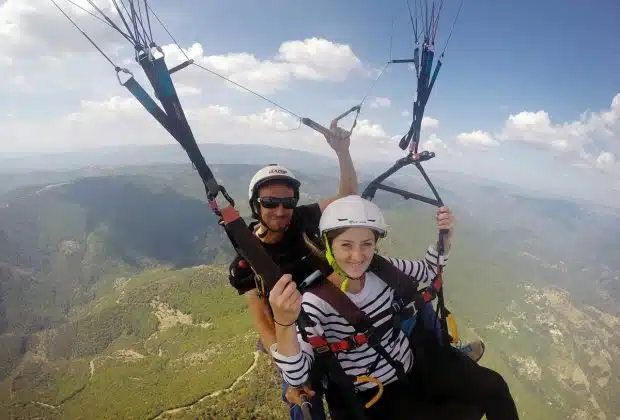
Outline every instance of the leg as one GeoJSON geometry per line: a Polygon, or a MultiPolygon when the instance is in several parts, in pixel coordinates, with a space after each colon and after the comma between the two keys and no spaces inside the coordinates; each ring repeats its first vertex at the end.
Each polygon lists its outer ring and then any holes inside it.
{"type": "MultiPolygon", "coordinates": [[[[425,328],[435,331],[438,340],[441,341],[441,325],[434,309],[433,305],[429,302],[421,309],[419,315],[423,321],[425,328]]],[[[457,349],[466,355],[475,362],[478,362],[483,356],[485,349],[484,343],[480,340],[476,340],[463,344],[459,343],[455,345],[457,349]]]]}
{"type": "Polygon", "coordinates": [[[485,413],[488,420],[515,420],[519,418],[515,404],[507,384],[501,375],[490,369],[478,365],[454,348],[443,348],[440,352],[434,355],[424,367],[412,370],[414,376],[413,381],[417,381],[419,390],[424,396],[433,400],[438,403],[472,404],[480,408],[485,413]],[[421,378],[427,378],[424,383],[420,383],[421,378]]]}

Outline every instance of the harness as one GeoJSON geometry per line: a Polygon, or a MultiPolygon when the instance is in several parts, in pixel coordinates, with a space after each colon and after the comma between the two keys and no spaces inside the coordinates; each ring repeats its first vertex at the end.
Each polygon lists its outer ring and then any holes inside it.
{"type": "Polygon", "coordinates": [[[433,300],[438,294],[442,286],[441,265],[437,276],[425,290],[418,290],[419,283],[408,276],[383,257],[375,254],[368,269],[383,280],[394,292],[392,305],[371,318],[352,302],[347,295],[327,279],[315,282],[303,291],[306,293],[313,293],[328,303],[354,327],[355,333],[337,342],[330,343],[324,335],[308,337],[305,331],[305,326],[315,324],[303,310],[298,322],[301,335],[313,348],[319,371],[323,372],[344,391],[343,395],[348,401],[349,408],[354,410],[356,418],[364,419],[364,408],[368,408],[379,399],[383,391],[383,386],[380,381],[367,375],[353,377],[345,373],[337,359],[337,353],[354,349],[367,344],[379,354],[367,372],[373,371],[382,357],[393,367],[399,380],[408,385],[410,385],[401,363],[393,359],[381,344],[381,338],[391,331],[394,339],[400,330],[402,321],[413,316],[427,303],[433,300]],[[355,382],[373,382],[378,384],[378,394],[363,406],[356,395],[355,382]],[[383,318],[389,318],[377,327],[373,325],[383,318]]]}
{"type": "Polygon", "coordinates": [[[435,298],[442,285],[442,279],[438,275],[426,290],[418,291],[418,284],[383,257],[376,255],[372,259],[369,269],[385,282],[388,286],[394,290],[394,297],[391,307],[384,310],[370,318],[352,302],[345,293],[343,293],[332,283],[328,281],[322,281],[305,291],[314,294],[328,303],[353,326],[357,333],[347,337],[336,343],[328,343],[324,336],[315,336],[310,338],[310,343],[317,352],[321,353],[329,350],[333,353],[350,350],[361,346],[371,341],[371,336],[383,337],[390,330],[397,331],[400,327],[401,321],[415,315],[422,306],[435,298]],[[388,320],[377,327],[373,326],[376,322],[389,316],[392,321],[388,320]]]}

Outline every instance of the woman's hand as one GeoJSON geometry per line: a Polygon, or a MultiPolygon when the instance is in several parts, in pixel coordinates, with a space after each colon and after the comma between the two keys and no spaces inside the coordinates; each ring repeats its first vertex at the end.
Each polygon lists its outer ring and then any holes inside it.
{"type": "Polygon", "coordinates": [[[437,209],[436,217],[437,225],[438,230],[448,230],[451,234],[454,227],[455,221],[454,216],[451,210],[447,207],[444,206],[437,209]]]}
{"type": "Polygon", "coordinates": [[[445,230],[448,233],[443,237],[444,247],[444,251],[447,252],[449,251],[453,234],[454,227],[455,221],[454,215],[448,207],[443,206],[437,209],[436,217],[437,227],[439,231],[445,230]]]}
{"type": "Polygon", "coordinates": [[[283,326],[292,325],[297,319],[301,310],[302,296],[297,287],[290,274],[284,274],[274,286],[269,294],[269,301],[272,308],[275,324],[283,326]]]}

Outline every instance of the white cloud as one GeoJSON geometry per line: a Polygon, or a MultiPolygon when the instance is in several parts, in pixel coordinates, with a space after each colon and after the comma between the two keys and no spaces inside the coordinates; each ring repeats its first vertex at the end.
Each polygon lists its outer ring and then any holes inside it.
{"type": "Polygon", "coordinates": [[[616,163],[616,159],[614,154],[609,152],[602,152],[596,159],[596,164],[599,169],[608,169],[614,167],[616,163]]]}
{"type": "MultiPolygon", "coordinates": [[[[439,124],[439,120],[436,119],[428,116],[424,116],[422,120],[421,127],[423,129],[431,129],[438,128],[439,124]]],[[[409,110],[405,110],[401,112],[401,116],[405,117],[409,117],[411,116],[411,112],[409,110]]]]}
{"type": "MultiPolygon", "coordinates": [[[[325,39],[311,38],[301,41],[289,41],[282,43],[276,56],[270,59],[261,59],[248,52],[229,53],[224,55],[205,56],[201,43],[194,43],[190,48],[181,50],[175,45],[167,45],[163,48],[169,61],[169,66],[173,66],[186,60],[183,52],[197,63],[248,88],[264,94],[286,89],[293,80],[301,80],[343,82],[353,71],[361,71],[361,63],[348,45],[338,44],[325,39]]],[[[187,83],[205,83],[205,73],[197,67],[191,67],[175,76],[187,83]]],[[[231,87],[235,86],[227,83],[231,87]]]]}
{"type": "MultiPolygon", "coordinates": [[[[2,144],[2,151],[38,150],[48,151],[99,145],[165,143],[173,141],[169,134],[131,97],[109,95],[127,95],[126,89],[118,86],[114,72],[94,48],[48,0],[8,0],[0,3],[0,64],[4,68],[0,89],[16,95],[57,95],[61,100],[53,113],[42,111],[40,117],[25,119],[19,103],[7,110],[14,116],[0,120],[0,128],[10,141],[2,144]]],[[[201,43],[194,43],[183,51],[175,45],[162,45],[167,64],[170,68],[186,60],[185,54],[200,64],[260,93],[271,93],[285,89],[295,80],[341,82],[353,75],[368,77],[375,74],[374,69],[361,63],[350,46],[315,37],[286,41],[270,56],[260,57],[250,52],[234,52],[218,55],[206,55],[201,43]]],[[[318,152],[333,153],[319,134],[319,144],[315,133],[286,112],[272,109],[235,111],[228,104],[233,103],[247,106],[247,102],[235,102],[226,88],[234,86],[210,75],[194,65],[173,75],[178,94],[184,98],[185,111],[198,141],[259,143],[299,148],[318,152]],[[209,92],[209,99],[220,104],[204,104],[203,92],[209,92]]],[[[134,59],[130,45],[113,30],[67,2],[59,2],[76,21],[110,56],[114,62],[131,70],[150,94],[152,90],[134,59]]],[[[372,145],[389,138],[381,126],[365,120],[359,122],[355,136],[357,143],[372,145]]],[[[97,0],[97,4],[109,12],[110,0],[97,0]]],[[[359,146],[359,154],[372,154],[374,150],[359,146]]],[[[85,0],[77,0],[78,4],[92,10],[85,0]]]]}
{"type": "MultiPolygon", "coordinates": [[[[44,54],[57,55],[91,52],[93,47],[62,14],[49,0],[6,0],[0,7],[0,53],[14,59],[26,59],[44,54]]],[[[58,2],[64,11],[78,22],[80,27],[99,44],[107,48],[117,48],[122,41],[120,34],[90,16],[82,9],[73,5],[69,2],[58,2]]],[[[108,0],[94,0],[95,4],[106,12],[110,12],[112,5],[108,0]]],[[[73,2],[89,11],[94,11],[93,7],[83,0],[73,2]]],[[[116,14],[110,14],[113,20],[116,14]]]]}
{"type": "Polygon", "coordinates": [[[489,147],[498,146],[499,144],[493,137],[490,133],[479,130],[468,133],[462,133],[457,136],[457,142],[465,146],[478,147],[489,147]]]}
{"type": "Polygon", "coordinates": [[[448,147],[444,141],[439,138],[436,134],[431,134],[428,139],[421,144],[421,150],[427,150],[431,152],[439,153],[448,151],[448,147]]]}
{"type": "Polygon", "coordinates": [[[389,98],[383,97],[371,97],[373,98],[369,98],[370,102],[370,107],[373,108],[389,108],[391,104],[391,102],[389,98]]]}
{"type": "Polygon", "coordinates": [[[615,161],[615,156],[620,155],[620,92],[614,96],[609,109],[594,113],[589,111],[584,112],[578,120],[559,123],[554,123],[548,113],[542,110],[534,112],[525,111],[509,116],[497,138],[504,141],[519,141],[535,146],[578,157],[596,165],[593,165],[600,168],[612,166],[615,161]]]}
{"type": "Polygon", "coordinates": [[[276,59],[284,63],[287,63],[291,71],[297,78],[304,79],[319,80],[344,81],[352,70],[360,67],[361,63],[354,53],[349,45],[339,44],[323,39],[314,37],[300,41],[291,41],[285,42],[280,46],[278,55],[276,59]]]}
{"type": "Polygon", "coordinates": [[[535,112],[522,112],[518,114],[509,116],[505,124],[502,134],[503,139],[517,140],[528,143],[543,145],[559,151],[576,151],[582,146],[584,138],[586,134],[586,127],[577,122],[560,125],[554,125],[551,121],[549,115],[544,111],[539,111],[535,112]]]}
{"type": "MultiPolygon", "coordinates": [[[[79,109],[60,118],[55,117],[33,122],[14,117],[0,120],[0,128],[12,141],[3,145],[3,152],[15,152],[27,149],[46,152],[88,147],[136,144],[168,144],[176,142],[155,119],[150,116],[134,98],[116,96],[103,101],[82,101],[79,109]]],[[[323,136],[300,124],[298,119],[281,110],[270,108],[251,114],[239,114],[227,105],[211,104],[186,109],[186,115],[197,141],[236,144],[261,144],[298,149],[333,156],[333,151],[324,140],[323,136]]],[[[381,125],[365,120],[359,120],[352,136],[351,151],[356,161],[374,159],[382,154],[381,149],[389,149],[387,153],[391,159],[396,147],[385,148],[392,139],[381,125]]]]}
{"type": "Polygon", "coordinates": [[[352,134],[352,135],[368,137],[380,139],[388,139],[389,137],[380,124],[374,124],[365,119],[361,120],[358,120],[357,124],[352,134]]]}
{"type": "Polygon", "coordinates": [[[437,128],[439,126],[439,122],[437,119],[431,118],[433,117],[424,116],[422,120],[421,127],[423,129],[437,128]]]}
{"type": "MultiPolygon", "coordinates": [[[[49,0],[7,0],[0,7],[0,67],[12,68],[11,74],[3,77],[5,86],[12,77],[10,88],[23,91],[25,86],[45,86],[47,90],[51,86],[66,90],[60,83],[63,79],[72,85],[93,85],[92,80],[84,80],[95,76],[104,69],[110,71],[105,60],[88,41],[49,0]],[[62,69],[80,68],[79,77],[61,77],[62,69]],[[56,66],[52,79],[58,82],[50,84],[45,75],[50,66],[56,66]],[[13,79],[20,75],[24,80],[13,79]]],[[[261,58],[249,52],[233,52],[221,55],[205,55],[201,43],[195,43],[183,50],[199,64],[209,68],[253,90],[263,93],[270,93],[287,88],[293,80],[344,82],[354,71],[367,78],[367,71],[349,45],[336,43],[322,38],[312,37],[302,40],[291,40],[282,43],[272,57],[261,58]]],[[[140,73],[130,44],[116,31],[70,3],[61,1],[60,5],[115,63],[140,73]]],[[[207,77],[205,72],[193,66],[173,76],[186,86],[185,94],[198,94],[194,89],[209,82],[222,82],[221,79],[207,77]]],[[[184,61],[186,57],[176,45],[162,45],[169,68],[184,61]]],[[[96,4],[123,28],[110,0],[96,0],[96,4]]],[[[94,8],[84,0],[73,1],[93,13],[94,8]]]]}
{"type": "Polygon", "coordinates": [[[194,96],[199,95],[202,93],[202,89],[201,89],[197,87],[187,85],[180,83],[176,83],[175,86],[177,93],[180,97],[185,96],[194,96]]]}

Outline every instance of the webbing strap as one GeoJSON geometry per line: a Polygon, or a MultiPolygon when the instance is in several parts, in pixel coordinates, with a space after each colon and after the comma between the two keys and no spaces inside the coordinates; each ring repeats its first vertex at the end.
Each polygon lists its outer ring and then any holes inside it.
{"type": "Polygon", "coordinates": [[[280,268],[269,255],[258,238],[249,230],[245,222],[238,213],[232,206],[228,206],[222,210],[223,221],[227,235],[238,253],[252,267],[261,281],[261,292],[265,294],[270,291],[277,281],[283,274],[280,268]]]}
{"type": "Polygon", "coordinates": [[[172,135],[183,148],[203,181],[211,209],[220,219],[220,223],[224,228],[228,238],[239,255],[247,261],[260,279],[263,293],[267,293],[281,276],[282,272],[268,254],[258,239],[248,228],[245,222],[234,207],[234,200],[229,196],[224,187],[219,185],[201,153],[184,113],[165,62],[164,57],[156,58],[146,52],[142,51],[138,55],[138,61],[154,89],[163,110],[149,95],[132,76],[126,81],[122,83],[152,116],[172,135]],[[217,205],[216,198],[221,192],[229,205],[220,210],[217,205]]]}
{"type": "Polygon", "coordinates": [[[317,282],[306,291],[312,293],[328,303],[353,326],[356,331],[361,332],[366,332],[374,326],[366,314],[362,311],[349,299],[347,295],[343,292],[331,282],[324,278],[322,281],[317,282]]]}
{"type": "MultiPolygon", "coordinates": [[[[323,372],[327,373],[332,381],[336,383],[343,392],[343,397],[347,402],[348,407],[355,419],[364,420],[367,418],[364,410],[364,406],[361,400],[357,397],[354,382],[355,378],[346,374],[333,353],[328,351],[320,353],[315,351],[315,359],[319,369],[323,372]]],[[[297,320],[300,333],[305,341],[310,342],[306,331],[307,326],[314,324],[306,312],[302,309],[297,320]]]]}
{"type": "Polygon", "coordinates": [[[408,305],[399,307],[394,305],[380,312],[371,318],[370,321],[373,325],[377,321],[389,316],[394,316],[399,315],[399,321],[390,322],[386,321],[378,327],[374,327],[368,332],[361,332],[347,337],[335,343],[329,343],[324,336],[313,336],[308,341],[317,352],[321,352],[330,351],[334,353],[351,350],[369,342],[369,333],[381,338],[391,329],[399,328],[400,324],[400,320],[409,318],[417,313],[417,309],[426,303],[431,301],[436,297],[442,286],[441,279],[437,278],[427,290],[417,294],[413,302],[408,305]]]}

